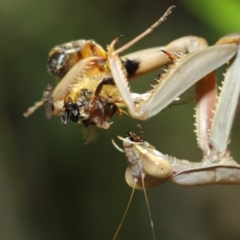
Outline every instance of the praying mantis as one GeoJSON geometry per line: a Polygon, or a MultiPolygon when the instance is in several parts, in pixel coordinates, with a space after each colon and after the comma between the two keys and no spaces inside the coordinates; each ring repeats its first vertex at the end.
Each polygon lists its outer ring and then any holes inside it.
{"type": "MultiPolygon", "coordinates": [[[[108,53],[108,59],[111,70],[111,74],[123,100],[129,111],[129,114],[133,117],[142,120],[149,118],[156,114],[164,108],[183,92],[200,79],[209,73],[206,86],[211,86],[211,83],[214,78],[212,71],[233,58],[237,52],[239,41],[239,35],[230,35],[220,40],[216,46],[212,47],[208,47],[206,43],[203,39],[194,36],[181,38],[174,41],[168,45],[162,48],[163,52],[158,48],[151,51],[143,51],[138,53],[126,55],[126,58],[140,60],[145,59],[147,63],[146,68],[153,66],[157,58],[163,64],[167,62],[174,62],[166,74],[158,79],[157,86],[151,91],[142,95],[129,93],[128,84],[121,62],[119,62],[118,54],[120,54],[122,50],[114,50],[116,40],[111,44],[108,53]],[[146,60],[147,56],[157,55],[154,61],[146,60]],[[175,54],[180,52],[187,55],[175,54]],[[207,61],[198,61],[203,58],[207,61]]],[[[213,148],[209,144],[208,130],[212,125],[209,120],[215,115],[210,112],[215,108],[216,99],[211,101],[211,97],[206,99],[208,90],[201,93],[201,89],[205,88],[200,80],[197,84],[199,93],[197,101],[198,103],[197,107],[198,111],[197,114],[199,126],[197,130],[199,132],[198,136],[201,136],[198,141],[205,154],[213,148]],[[206,108],[209,104],[213,107],[206,108]]],[[[154,151],[149,147],[145,148],[143,144],[147,144],[142,140],[138,141],[136,137],[131,139],[121,139],[127,144],[131,143],[131,147],[137,151],[143,152],[147,152],[146,157],[155,159],[160,154],[154,151]]],[[[174,167],[172,172],[163,180],[172,179],[175,175],[174,171],[178,173],[180,177],[187,180],[189,176],[193,176],[198,173],[198,165],[193,165],[189,171],[189,165],[184,170],[180,169],[186,165],[179,163],[177,171],[174,166],[170,161],[170,167],[174,167]]],[[[158,186],[162,179],[153,184],[152,180],[148,181],[146,176],[144,182],[146,188],[158,186]]],[[[231,165],[233,161],[228,161],[229,167],[226,165],[220,168],[226,170],[238,169],[237,165],[231,165]]],[[[141,178],[137,176],[132,177],[131,167],[127,172],[130,177],[128,183],[132,186],[136,178],[141,178]]],[[[207,168],[201,167],[202,172],[206,170],[206,176],[215,167],[218,171],[217,162],[214,166],[207,168]]],[[[99,63],[96,59],[89,59],[85,63],[91,63],[87,66],[90,68],[99,63]]],[[[54,97],[62,104],[64,99],[58,95],[55,90],[54,97]]],[[[145,71],[142,65],[136,73],[136,76],[140,75],[145,71]]],[[[47,104],[51,103],[51,96],[47,95],[46,102],[47,104]]],[[[56,109],[61,112],[63,105],[56,105],[56,109]]],[[[140,181],[138,181],[139,187],[142,187],[140,181]]],[[[152,179],[152,171],[149,175],[152,179]]],[[[214,181],[210,181],[207,183],[214,183],[214,181]]],[[[71,80],[68,74],[67,79],[71,80]]],[[[99,57],[97,60],[102,60],[99,57]]],[[[232,62],[234,63],[237,58],[232,62]]],[[[236,109],[236,103],[234,109],[236,109]]]]}
{"type": "MultiPolygon", "coordinates": [[[[174,98],[185,90],[185,87],[191,79],[199,80],[199,75],[196,79],[194,73],[199,74],[207,69],[211,64],[208,60],[212,57],[216,58],[222,49],[225,55],[226,51],[229,55],[225,61],[229,60],[229,66],[218,98],[217,87],[215,77],[215,73],[211,71],[207,75],[205,71],[200,77],[204,77],[196,84],[196,132],[198,145],[202,151],[203,157],[201,162],[195,163],[165,155],[158,151],[143,139],[130,132],[127,138],[118,137],[123,141],[124,150],[130,164],[126,173],[126,181],[131,186],[135,185],[136,180],[146,174],[145,187],[149,188],[157,186],[167,179],[170,179],[177,184],[190,186],[212,184],[216,183],[223,184],[240,184],[240,165],[234,160],[228,147],[230,140],[230,134],[238,102],[240,90],[239,68],[240,64],[239,46],[240,34],[230,34],[221,39],[212,47],[204,47],[189,54],[181,61],[167,73],[160,88],[155,89],[155,95],[138,108],[136,108],[132,111],[132,115],[137,118],[148,117],[165,107],[165,101],[168,105],[168,99],[174,98]],[[195,64],[195,60],[202,58],[202,66],[195,64]]],[[[122,78],[117,84],[124,86],[127,82],[122,78]]],[[[128,96],[129,90],[126,87],[121,91],[128,96]]],[[[129,109],[133,109],[135,106],[129,103],[129,109]]],[[[201,46],[201,43],[197,42],[195,46],[201,46]]],[[[141,187],[141,182],[137,180],[137,184],[141,187]]]]}

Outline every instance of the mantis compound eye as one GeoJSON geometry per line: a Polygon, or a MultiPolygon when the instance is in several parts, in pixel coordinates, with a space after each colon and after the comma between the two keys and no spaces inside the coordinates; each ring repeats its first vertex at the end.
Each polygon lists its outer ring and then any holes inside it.
{"type": "MultiPolygon", "coordinates": [[[[143,183],[145,188],[152,188],[164,183],[166,181],[172,176],[173,170],[171,164],[164,155],[160,152],[154,149],[148,149],[141,145],[132,145],[132,150],[137,158],[135,164],[129,164],[125,174],[125,178],[127,183],[130,187],[136,186],[137,189],[143,189],[143,183]]],[[[144,144],[148,144],[145,141],[144,144]]]]}
{"type": "Polygon", "coordinates": [[[173,172],[171,164],[162,153],[154,149],[153,149],[146,151],[142,151],[141,155],[141,159],[144,171],[151,176],[161,179],[163,179],[167,178],[171,176],[173,172]]]}

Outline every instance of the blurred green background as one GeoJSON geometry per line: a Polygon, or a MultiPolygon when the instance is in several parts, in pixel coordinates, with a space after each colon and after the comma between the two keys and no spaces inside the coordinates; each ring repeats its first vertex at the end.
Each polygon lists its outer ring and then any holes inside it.
{"type": "MultiPolygon", "coordinates": [[[[130,0],[113,1],[59,0],[0,0],[0,60],[1,84],[0,105],[1,109],[0,166],[0,240],[39,240],[112,239],[126,206],[131,190],[125,183],[124,176],[126,165],[126,157],[112,146],[111,139],[123,134],[126,129],[137,131],[136,124],[140,122],[123,115],[120,119],[114,117],[114,123],[109,130],[97,129],[98,139],[94,142],[85,146],[81,133],[74,124],[70,123],[65,128],[61,125],[58,116],[49,121],[45,117],[43,109],[39,110],[27,120],[21,114],[37,100],[41,98],[44,87],[49,83],[55,85],[55,80],[46,73],[46,63],[48,51],[55,45],[77,39],[94,39],[103,46],[109,44],[114,37],[124,34],[121,45],[133,38],[160,17],[167,8],[173,4],[177,6],[166,22],[153,33],[131,48],[129,52],[150,47],[163,45],[179,37],[186,35],[198,35],[204,37],[212,44],[219,38],[228,33],[240,31],[239,19],[240,13],[240,2],[232,0],[211,1],[169,0],[130,0]]],[[[169,182],[160,187],[147,191],[154,222],[157,239],[185,239],[206,240],[239,239],[240,231],[240,186],[180,187],[169,182]]],[[[154,145],[164,153],[198,162],[202,157],[196,145],[193,123],[194,103],[165,110],[157,116],[141,124],[145,131],[145,139],[154,145]]],[[[142,191],[137,191],[125,221],[117,239],[152,239],[150,224],[142,191]]],[[[239,115],[236,115],[231,147],[235,159],[240,159],[239,142],[239,115]]],[[[133,83],[132,89],[141,92],[146,91],[153,82],[155,73],[133,83]]]]}

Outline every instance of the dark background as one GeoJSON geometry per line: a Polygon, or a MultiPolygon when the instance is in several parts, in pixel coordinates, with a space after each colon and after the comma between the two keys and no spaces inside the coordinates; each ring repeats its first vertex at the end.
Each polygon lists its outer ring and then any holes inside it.
{"type": "MultiPolygon", "coordinates": [[[[94,39],[104,47],[121,34],[125,35],[120,44],[123,44],[134,37],[159,18],[168,7],[174,3],[177,7],[164,24],[153,33],[132,47],[129,52],[150,47],[163,45],[179,37],[186,35],[198,35],[204,37],[212,44],[219,38],[228,33],[240,31],[239,19],[240,5],[239,1],[215,0],[208,1],[194,0],[171,1],[123,0],[119,1],[61,0],[0,0],[0,66],[1,82],[0,107],[1,111],[0,138],[0,240],[38,240],[112,239],[126,206],[131,190],[125,183],[124,176],[126,165],[126,157],[112,146],[111,139],[123,134],[126,129],[137,131],[136,124],[140,122],[123,115],[120,119],[114,117],[114,123],[109,130],[97,129],[98,139],[91,144],[83,145],[82,135],[73,123],[63,128],[57,116],[50,121],[45,118],[43,109],[39,110],[27,120],[21,114],[37,100],[41,98],[42,92],[47,83],[54,85],[56,81],[46,73],[46,62],[48,51],[57,44],[81,38],[94,39]]],[[[168,182],[160,187],[147,191],[154,222],[157,239],[202,239],[239,239],[240,231],[240,186],[181,187],[168,182]]],[[[166,110],[150,120],[141,123],[145,131],[145,139],[157,147],[161,152],[198,162],[202,157],[196,145],[193,123],[194,102],[166,110]]],[[[142,191],[137,191],[119,235],[117,239],[152,239],[150,224],[142,191]]],[[[235,158],[239,161],[239,114],[237,114],[233,131],[231,149],[235,158]]],[[[132,89],[143,92],[149,89],[149,84],[153,83],[155,73],[133,83],[132,89]]]]}

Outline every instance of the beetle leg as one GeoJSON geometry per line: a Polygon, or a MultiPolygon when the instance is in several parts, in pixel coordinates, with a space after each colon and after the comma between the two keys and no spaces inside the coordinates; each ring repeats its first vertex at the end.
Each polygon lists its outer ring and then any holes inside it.
{"type": "Polygon", "coordinates": [[[104,85],[115,85],[115,84],[112,77],[105,77],[99,84],[96,89],[94,93],[94,98],[93,96],[92,102],[94,102],[98,99],[100,92],[101,92],[104,85]]]}
{"type": "Polygon", "coordinates": [[[52,88],[49,84],[45,89],[43,93],[43,97],[42,97],[41,101],[36,102],[33,107],[28,108],[27,112],[23,113],[24,117],[28,117],[29,116],[36,110],[43,105],[45,106],[45,113],[48,119],[50,119],[52,115],[53,110],[54,107],[52,101],[52,88]]]}

